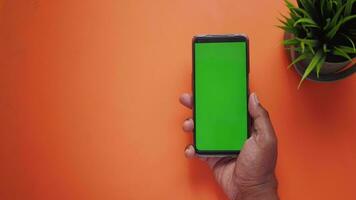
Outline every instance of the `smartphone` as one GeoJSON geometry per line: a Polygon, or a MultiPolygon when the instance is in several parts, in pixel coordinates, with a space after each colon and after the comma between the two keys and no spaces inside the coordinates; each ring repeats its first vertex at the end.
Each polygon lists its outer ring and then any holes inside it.
{"type": "Polygon", "coordinates": [[[194,36],[192,44],[193,54],[192,86],[193,94],[193,118],[195,123],[194,132],[194,145],[197,154],[204,156],[216,156],[237,155],[240,151],[244,143],[249,136],[248,94],[249,70],[249,55],[248,38],[241,34],[230,34],[228,35],[202,35],[194,36]]]}

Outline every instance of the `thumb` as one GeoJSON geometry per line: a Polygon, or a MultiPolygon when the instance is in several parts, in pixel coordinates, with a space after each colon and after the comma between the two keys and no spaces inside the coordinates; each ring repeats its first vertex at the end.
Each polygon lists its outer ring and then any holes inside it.
{"type": "Polygon", "coordinates": [[[261,105],[256,94],[252,93],[249,98],[249,112],[252,119],[251,135],[256,137],[259,140],[256,142],[262,143],[264,147],[266,145],[271,147],[272,146],[276,146],[277,139],[276,138],[275,134],[269,115],[265,108],[261,105]]]}

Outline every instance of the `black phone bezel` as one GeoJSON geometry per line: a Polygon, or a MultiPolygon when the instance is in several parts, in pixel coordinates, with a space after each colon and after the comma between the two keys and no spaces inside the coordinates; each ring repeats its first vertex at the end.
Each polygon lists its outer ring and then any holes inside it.
{"type": "MultiPolygon", "coordinates": [[[[246,92],[247,102],[246,106],[248,109],[249,87],[249,74],[250,70],[249,51],[249,40],[247,36],[240,34],[231,34],[227,35],[198,35],[193,37],[192,42],[192,82],[193,104],[193,117],[194,123],[196,123],[195,108],[195,51],[195,43],[201,43],[224,42],[246,42],[246,82],[247,80],[246,87],[246,92]]],[[[205,156],[214,155],[220,156],[223,155],[235,155],[239,154],[240,150],[234,151],[236,150],[201,150],[197,149],[196,144],[196,127],[193,131],[194,135],[194,147],[197,154],[205,156]]],[[[246,135],[248,139],[250,136],[250,117],[247,108],[247,131],[246,135]]]]}

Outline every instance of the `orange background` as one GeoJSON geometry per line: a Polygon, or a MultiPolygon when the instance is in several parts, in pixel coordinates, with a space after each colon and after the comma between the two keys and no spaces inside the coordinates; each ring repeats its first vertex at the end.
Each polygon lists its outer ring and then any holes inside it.
{"type": "Polygon", "coordinates": [[[281,44],[283,32],[275,27],[280,12],[287,12],[282,1],[274,0],[226,0],[222,1],[212,0],[129,0],[125,1],[103,0],[1,0],[0,17],[0,200],[25,199],[86,199],[161,199],[194,200],[225,199],[224,195],[216,184],[208,168],[197,160],[186,160],[183,155],[184,146],[193,139],[181,130],[181,122],[192,113],[178,104],[178,97],[182,92],[190,91],[191,55],[191,37],[200,33],[236,33],[243,32],[249,35],[251,44],[251,90],[256,91],[262,103],[269,109],[279,140],[279,153],[277,171],[281,199],[295,200],[336,199],[356,199],[354,184],[356,177],[356,131],[355,115],[356,111],[356,76],[335,83],[321,84],[305,82],[300,90],[296,90],[299,78],[293,70],[287,70],[288,61],[281,44]]]}

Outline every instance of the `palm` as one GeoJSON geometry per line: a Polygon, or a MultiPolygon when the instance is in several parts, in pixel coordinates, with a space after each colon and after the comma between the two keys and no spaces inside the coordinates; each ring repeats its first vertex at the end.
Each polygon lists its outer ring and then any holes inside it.
{"type": "Polygon", "coordinates": [[[270,153],[275,151],[268,151],[262,150],[260,145],[258,145],[258,138],[257,134],[249,138],[246,142],[242,150],[237,158],[228,157],[216,158],[204,158],[213,171],[216,179],[223,189],[225,193],[229,195],[230,199],[234,199],[239,191],[238,184],[247,184],[250,182],[259,182],[263,179],[267,179],[269,174],[273,172],[276,157],[275,153],[270,153]],[[275,160],[272,162],[269,160],[275,160]]]}
{"type": "MultiPolygon", "coordinates": [[[[231,157],[198,157],[202,160],[206,161],[213,171],[216,179],[230,199],[235,199],[239,192],[250,186],[258,186],[274,180],[274,172],[277,155],[277,146],[276,139],[273,128],[269,120],[267,112],[261,107],[264,110],[256,110],[253,105],[249,105],[249,112],[253,119],[253,124],[250,132],[251,136],[245,143],[240,153],[237,158],[231,157]]],[[[194,127],[194,123],[192,119],[184,121],[183,128],[186,131],[192,131],[194,127]]],[[[192,104],[191,95],[185,97],[181,96],[181,102],[185,105],[191,108],[192,104]]],[[[195,150],[191,145],[186,148],[186,155],[189,157],[195,156],[195,150]]]]}

